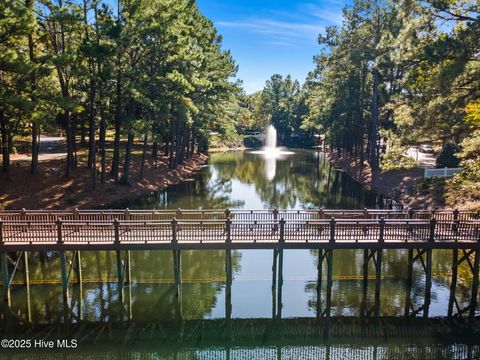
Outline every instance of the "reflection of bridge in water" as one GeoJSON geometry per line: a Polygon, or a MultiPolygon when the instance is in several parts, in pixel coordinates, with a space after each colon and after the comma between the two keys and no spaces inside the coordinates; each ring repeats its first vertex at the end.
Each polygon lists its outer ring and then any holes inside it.
{"type": "MultiPolygon", "coordinates": [[[[124,322],[30,325],[12,318],[4,322],[0,329],[6,338],[10,332],[13,338],[18,338],[18,334],[28,334],[29,340],[41,339],[45,341],[61,339],[77,339],[79,343],[78,350],[70,350],[68,354],[79,358],[91,356],[90,352],[95,352],[95,359],[131,358],[230,359],[411,359],[475,359],[480,353],[478,342],[480,330],[477,322],[473,327],[466,322],[444,318],[423,319],[419,318],[404,319],[389,317],[380,317],[375,319],[346,317],[333,317],[323,320],[303,318],[289,319],[260,319],[196,320],[173,322],[124,322]],[[102,350],[105,343],[118,351],[102,350]]],[[[14,352],[17,356],[35,353],[33,349],[14,352]]],[[[42,359],[42,354],[35,354],[35,359],[42,359]]],[[[45,357],[51,359],[52,355],[46,352],[45,357]]]]}
{"type": "Polygon", "coordinates": [[[28,265],[28,253],[34,251],[58,251],[60,258],[60,277],[66,306],[70,284],[75,283],[82,287],[81,251],[114,250],[117,255],[117,277],[120,299],[124,301],[124,286],[131,283],[130,250],[171,250],[173,255],[175,289],[179,305],[182,297],[181,254],[182,249],[225,249],[226,297],[226,318],[231,318],[232,249],[273,249],[272,279],[273,314],[277,319],[282,317],[283,253],[287,249],[318,249],[317,317],[330,318],[332,291],[334,249],[364,249],[362,314],[378,316],[380,305],[380,287],[382,275],[382,254],[384,249],[408,249],[407,297],[404,309],[406,316],[421,314],[428,318],[432,281],[432,249],[452,249],[452,277],[448,310],[448,316],[466,314],[473,321],[477,304],[480,257],[480,222],[478,213],[451,211],[333,210],[302,210],[298,211],[276,210],[249,211],[243,210],[179,210],[175,211],[131,210],[17,211],[0,211],[0,246],[4,295],[10,303],[10,291],[16,272],[23,271],[28,296],[30,283],[28,265]],[[472,276],[469,305],[462,308],[456,298],[458,266],[466,263],[472,276]],[[411,299],[414,264],[419,264],[425,275],[424,303],[416,309],[411,299]],[[368,279],[375,279],[373,305],[368,302],[368,279]],[[322,294],[322,279],[326,277],[326,291],[322,294]],[[369,274],[369,264],[373,264],[374,274],[369,274]]]}

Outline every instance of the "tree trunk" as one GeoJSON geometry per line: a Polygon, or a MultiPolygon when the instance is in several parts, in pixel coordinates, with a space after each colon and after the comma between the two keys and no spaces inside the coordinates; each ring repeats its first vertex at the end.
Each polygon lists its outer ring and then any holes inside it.
{"type": "Polygon", "coordinates": [[[67,149],[67,161],[66,172],[65,176],[68,178],[72,176],[73,170],[75,166],[74,161],[75,163],[74,154],[74,140],[73,136],[74,132],[72,128],[72,124],[69,112],[65,110],[63,115],[64,125],[66,133],[67,149]]]}
{"type": "MultiPolygon", "coordinates": [[[[93,59],[90,55],[88,59],[89,75],[89,95],[88,93],[89,101],[89,150],[88,163],[87,167],[94,169],[93,173],[94,177],[94,182],[93,187],[95,187],[96,177],[96,164],[95,159],[96,155],[95,140],[95,125],[96,109],[95,104],[96,92],[95,73],[95,69],[93,59]]],[[[89,29],[87,15],[88,11],[87,6],[87,0],[84,0],[83,3],[84,17],[85,33],[85,39],[88,44],[90,42],[89,33],[89,29]]]]}
{"type": "MultiPolygon", "coordinates": [[[[31,155],[31,174],[37,174],[38,170],[38,163],[39,143],[38,139],[39,135],[39,126],[37,121],[33,120],[32,123],[31,155]]],[[[29,60],[34,64],[36,64],[35,47],[33,36],[33,31],[28,34],[29,60]]],[[[37,87],[36,80],[36,70],[34,69],[31,74],[30,78],[31,94],[32,103],[35,104],[36,102],[36,91],[37,87]]],[[[25,6],[33,11],[33,0],[26,0],[25,6]]]]}
{"type": "Polygon", "coordinates": [[[122,179],[121,184],[125,185],[130,186],[129,178],[129,174],[131,158],[131,153],[133,142],[133,137],[134,139],[133,132],[129,131],[126,149],[124,166],[122,179]]]}
{"type": "Polygon", "coordinates": [[[155,159],[158,157],[158,142],[156,141],[154,141],[152,145],[152,158],[155,159]]]}
{"type": "Polygon", "coordinates": [[[105,185],[106,177],[106,146],[105,142],[106,132],[106,123],[103,114],[101,115],[100,134],[100,138],[99,140],[100,144],[101,168],[101,183],[105,185]]]}
{"type": "Polygon", "coordinates": [[[171,169],[175,169],[174,148],[175,143],[174,142],[176,131],[177,124],[176,117],[172,115],[172,119],[170,128],[170,132],[169,136],[170,138],[168,151],[169,159],[169,168],[171,169]]]}
{"type": "Polygon", "coordinates": [[[182,161],[181,157],[182,155],[182,150],[181,152],[183,134],[182,134],[184,126],[184,122],[180,120],[179,115],[178,117],[178,124],[176,133],[175,146],[175,154],[174,163],[175,169],[182,161]]]}
{"type": "Polygon", "coordinates": [[[94,85],[91,79],[90,88],[90,101],[89,99],[90,104],[89,121],[89,145],[88,168],[93,168],[94,166],[95,150],[96,152],[95,145],[95,111],[96,113],[95,106],[95,90],[94,85]]]}
{"type": "Polygon", "coordinates": [[[148,136],[146,132],[144,135],[143,147],[143,151],[142,155],[140,172],[139,177],[140,180],[143,180],[144,176],[144,172],[145,164],[147,150],[148,140],[148,136]]]}
{"type": "Polygon", "coordinates": [[[121,115],[122,107],[121,98],[121,73],[119,68],[118,70],[117,78],[116,95],[116,102],[115,125],[115,129],[114,148],[111,171],[111,174],[117,182],[119,178],[120,149],[120,143],[121,121],[122,123],[121,115]]]}
{"type": "MultiPolygon", "coordinates": [[[[106,136],[107,124],[105,118],[105,110],[104,105],[102,102],[104,95],[102,79],[98,78],[96,84],[91,85],[91,87],[95,85],[98,86],[99,100],[98,106],[100,115],[100,127],[99,142],[101,161],[101,173],[100,180],[101,184],[105,184],[106,180],[106,136]]],[[[95,23],[96,43],[98,47],[100,44],[99,25],[97,4],[95,1],[92,5],[94,10],[95,23]]],[[[97,74],[100,75],[102,66],[100,60],[97,60],[97,74]]],[[[92,97],[95,99],[95,96],[92,97]]]]}
{"type": "Polygon", "coordinates": [[[372,107],[371,109],[372,113],[372,118],[370,142],[370,164],[373,170],[378,168],[378,159],[377,155],[378,147],[378,120],[379,116],[378,109],[379,74],[377,69],[374,69],[373,80],[373,84],[372,107]]]}
{"type": "Polygon", "coordinates": [[[32,153],[31,166],[31,173],[33,174],[37,174],[38,172],[38,163],[39,143],[38,139],[39,137],[38,124],[35,120],[32,124],[32,138],[31,149],[32,153]]]}
{"type": "Polygon", "coordinates": [[[85,118],[82,116],[80,124],[80,145],[82,148],[86,146],[86,131],[85,122],[85,118]]]}
{"type": "Polygon", "coordinates": [[[3,109],[1,109],[0,112],[0,128],[1,134],[2,156],[2,172],[7,174],[7,178],[9,175],[10,163],[9,140],[9,134],[6,125],[5,113],[3,109]]]}
{"type": "Polygon", "coordinates": [[[195,148],[195,133],[192,129],[191,141],[190,148],[190,153],[189,157],[191,158],[194,154],[195,148]]]}

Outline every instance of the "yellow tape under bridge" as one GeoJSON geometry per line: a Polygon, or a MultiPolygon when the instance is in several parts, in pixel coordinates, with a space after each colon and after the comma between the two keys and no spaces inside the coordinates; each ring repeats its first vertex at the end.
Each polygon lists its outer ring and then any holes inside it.
{"type": "MultiPolygon", "coordinates": [[[[133,278],[131,283],[140,284],[174,284],[174,279],[164,278],[151,278],[147,279],[141,278],[133,278]]],[[[182,283],[198,283],[221,282],[226,282],[226,277],[211,277],[206,278],[182,279],[182,283]]],[[[81,282],[85,284],[98,283],[117,283],[119,278],[113,277],[114,278],[105,277],[103,278],[83,278],[81,282]]],[[[61,285],[61,279],[30,279],[29,284],[32,285],[61,285]]],[[[333,281],[363,281],[363,275],[338,275],[333,277],[333,281]]],[[[234,280],[239,281],[271,281],[271,278],[263,277],[245,277],[234,277],[234,280]]],[[[298,277],[288,277],[283,279],[286,281],[296,281],[315,282],[318,280],[314,278],[298,277]]],[[[387,275],[381,276],[381,280],[406,280],[406,278],[401,276],[387,275]]],[[[22,280],[13,280],[10,285],[23,285],[26,283],[22,280]]],[[[433,274],[433,277],[442,277],[449,276],[449,274],[445,274],[433,274]]],[[[366,278],[371,281],[376,279],[374,275],[371,275],[366,278]]],[[[72,279],[70,282],[75,285],[76,279],[72,279]]],[[[0,285],[3,286],[3,282],[0,280],[0,285]]],[[[323,277],[322,281],[326,281],[327,279],[323,277]]]]}

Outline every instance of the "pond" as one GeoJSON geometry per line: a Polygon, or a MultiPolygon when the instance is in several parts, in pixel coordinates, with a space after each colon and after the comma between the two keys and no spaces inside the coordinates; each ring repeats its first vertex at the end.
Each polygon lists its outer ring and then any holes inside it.
{"type": "MultiPolygon", "coordinates": [[[[355,209],[393,206],[389,200],[365,189],[346,174],[333,168],[319,151],[295,150],[294,154],[278,159],[265,159],[258,155],[246,152],[213,153],[208,163],[194,179],[171,187],[127,205],[132,209],[305,209],[332,208],[355,209]]],[[[116,258],[114,252],[82,252],[83,286],[73,285],[69,295],[68,321],[87,323],[166,323],[180,319],[194,326],[203,320],[219,321],[226,318],[226,295],[225,250],[182,251],[182,297],[179,305],[175,293],[172,253],[167,251],[132,251],[131,256],[132,284],[125,289],[125,301],[121,305],[116,280],[116,258]]],[[[137,345],[134,353],[127,346],[120,356],[116,345],[101,344],[103,358],[131,357],[166,358],[240,358],[271,359],[309,359],[326,358],[326,343],[319,337],[309,345],[288,347],[288,337],[283,337],[274,345],[260,345],[252,330],[252,336],[236,344],[234,335],[230,338],[228,351],[220,345],[196,344],[186,346],[179,340],[164,345],[137,345]]],[[[256,328],[275,317],[278,298],[272,292],[272,267],[273,255],[271,250],[234,250],[232,254],[233,280],[231,290],[231,319],[238,322],[249,318],[256,328]]],[[[28,297],[24,287],[16,286],[12,292],[12,314],[36,324],[65,324],[58,259],[51,253],[46,261],[40,262],[38,256],[31,256],[30,275],[33,284],[28,297]]],[[[290,326],[289,320],[315,318],[317,314],[317,250],[286,250],[284,254],[281,318],[290,326]]],[[[362,309],[362,283],[363,250],[335,250],[333,261],[333,277],[331,317],[359,317],[362,309]]],[[[407,250],[384,250],[379,315],[395,319],[404,315],[407,294],[407,250]]],[[[417,358],[415,350],[433,357],[451,358],[458,353],[474,354],[472,346],[440,339],[429,335],[416,347],[417,337],[403,334],[406,342],[391,347],[387,337],[375,345],[383,355],[377,358],[417,358]]],[[[428,310],[428,317],[443,317],[447,315],[452,255],[450,251],[433,251],[431,304],[428,310]]],[[[348,343],[356,337],[350,333],[341,344],[327,349],[342,354],[371,357],[373,349],[369,343],[358,346],[348,343]]],[[[425,281],[422,269],[414,267],[411,297],[415,309],[423,305],[425,281]]],[[[459,268],[460,288],[466,290],[457,294],[460,305],[468,304],[469,271],[459,268]]],[[[76,354],[82,358],[98,351],[97,347],[87,344],[76,354]]],[[[366,301],[373,302],[373,290],[366,301]]]]}

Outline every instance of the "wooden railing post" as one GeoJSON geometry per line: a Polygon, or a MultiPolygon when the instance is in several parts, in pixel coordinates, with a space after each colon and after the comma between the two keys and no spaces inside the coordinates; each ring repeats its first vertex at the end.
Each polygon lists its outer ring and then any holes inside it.
{"type": "Polygon", "coordinates": [[[79,218],[79,212],[78,208],[75,208],[73,211],[73,218],[74,220],[78,220],[79,218]]]}
{"type": "Polygon", "coordinates": [[[430,229],[429,240],[430,242],[434,242],[435,238],[435,229],[437,220],[434,218],[433,217],[430,221],[430,229]]]}
{"type": "Polygon", "coordinates": [[[118,218],[115,218],[114,221],[114,243],[118,245],[119,243],[120,245],[120,235],[119,222],[118,218]]]}
{"type": "Polygon", "coordinates": [[[3,221],[1,217],[0,220],[0,245],[3,245],[4,244],[3,229],[3,221]]]}
{"type": "Polygon", "coordinates": [[[277,209],[274,209],[273,212],[273,222],[274,220],[273,231],[274,233],[278,231],[278,226],[277,222],[278,218],[278,213],[279,213],[277,209]]]}
{"type": "Polygon", "coordinates": [[[276,220],[278,219],[278,215],[279,213],[278,209],[275,208],[272,212],[273,214],[273,219],[276,220]]]}
{"type": "Polygon", "coordinates": [[[330,221],[330,240],[328,240],[332,243],[335,242],[335,231],[336,221],[334,217],[332,217],[330,221]]]}
{"type": "Polygon", "coordinates": [[[177,243],[177,224],[178,222],[175,217],[174,217],[171,222],[172,232],[172,243],[177,243]]]}
{"type": "Polygon", "coordinates": [[[22,208],[21,213],[21,220],[24,221],[25,221],[27,213],[26,209],[24,208],[22,208]]]}
{"type": "Polygon", "coordinates": [[[232,222],[229,216],[226,221],[226,241],[227,243],[231,243],[231,224],[232,222]]]}
{"type": "MultiPolygon", "coordinates": [[[[364,208],[363,215],[364,220],[367,220],[369,218],[368,209],[366,208],[364,208]]],[[[365,224],[362,226],[362,230],[365,235],[367,232],[367,227],[365,224]]]]}
{"type": "Polygon", "coordinates": [[[130,220],[130,210],[127,208],[126,207],[124,214],[124,219],[126,220],[130,220]]]}
{"type": "Polygon", "coordinates": [[[408,218],[412,219],[414,216],[414,210],[411,208],[409,208],[408,211],[408,218]]]}
{"type": "Polygon", "coordinates": [[[62,222],[61,218],[58,218],[56,222],[57,228],[57,243],[59,244],[63,244],[63,235],[62,226],[63,222],[62,222]]]}
{"type": "Polygon", "coordinates": [[[282,218],[279,223],[280,223],[280,242],[283,243],[285,242],[285,224],[286,222],[284,218],[282,218]]]}
{"type": "Polygon", "coordinates": [[[453,232],[457,233],[459,229],[459,222],[460,224],[459,217],[459,210],[457,209],[456,208],[453,212],[453,221],[452,228],[453,232]]]}
{"type": "Polygon", "coordinates": [[[227,219],[231,218],[231,213],[230,209],[227,208],[225,211],[225,218],[227,218],[227,219]]]}
{"type": "Polygon", "coordinates": [[[379,242],[383,243],[384,241],[384,236],[385,224],[385,220],[382,216],[379,221],[379,242]]]}

